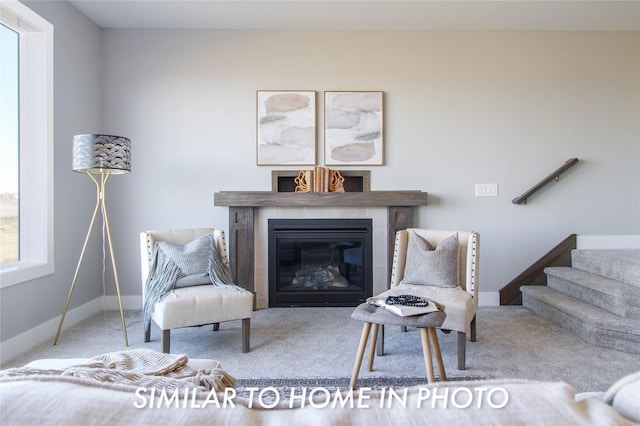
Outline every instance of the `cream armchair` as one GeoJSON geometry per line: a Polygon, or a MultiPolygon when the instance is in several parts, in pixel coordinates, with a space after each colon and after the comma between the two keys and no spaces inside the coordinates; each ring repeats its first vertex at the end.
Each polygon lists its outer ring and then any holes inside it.
{"type": "MultiPolygon", "coordinates": [[[[163,331],[162,338],[163,353],[170,353],[170,329],[213,324],[214,331],[218,330],[219,323],[234,320],[242,320],[242,344],[243,352],[250,352],[250,320],[253,310],[253,294],[247,291],[241,292],[211,285],[204,285],[188,286],[174,289],[163,299],[155,303],[151,320],[163,331]]],[[[179,246],[183,246],[201,236],[212,234],[215,245],[224,264],[228,265],[225,237],[223,231],[209,228],[153,230],[140,233],[142,295],[144,301],[147,291],[146,286],[156,242],[165,241],[179,246]]],[[[144,342],[150,342],[150,327],[145,333],[144,342]]]]}
{"type": "MultiPolygon", "coordinates": [[[[479,262],[480,235],[472,231],[438,230],[411,228],[410,229],[398,231],[396,235],[390,289],[378,296],[385,297],[389,295],[414,294],[429,298],[445,306],[446,319],[440,328],[457,332],[457,346],[458,368],[463,371],[466,367],[466,332],[470,330],[470,341],[476,341],[476,316],[478,304],[479,262]],[[456,232],[458,235],[458,288],[440,287],[402,283],[406,265],[409,237],[411,230],[435,247],[442,241],[456,232]]],[[[380,355],[383,351],[383,346],[379,346],[378,351],[380,355]]]]}

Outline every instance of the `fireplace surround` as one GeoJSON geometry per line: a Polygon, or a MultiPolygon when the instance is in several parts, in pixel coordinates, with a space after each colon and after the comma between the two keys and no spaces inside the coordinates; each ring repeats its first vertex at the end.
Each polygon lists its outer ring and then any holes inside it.
{"type": "Polygon", "coordinates": [[[268,245],[269,307],[316,306],[355,306],[363,302],[372,295],[372,219],[345,219],[292,219],[268,219],[268,245]]]}
{"type": "Polygon", "coordinates": [[[370,212],[386,211],[384,216],[374,218],[374,275],[373,280],[374,292],[386,290],[389,282],[391,260],[396,231],[414,226],[413,218],[415,207],[426,206],[428,196],[426,192],[409,190],[377,191],[334,193],[306,193],[263,191],[221,191],[214,194],[214,206],[227,207],[229,220],[228,239],[229,257],[235,282],[242,287],[255,293],[256,309],[268,308],[267,272],[260,259],[266,259],[267,243],[262,244],[262,225],[263,217],[330,217],[335,218],[354,217],[353,210],[360,217],[371,217],[370,212]],[[378,262],[379,256],[386,257],[386,261],[378,262]]]}

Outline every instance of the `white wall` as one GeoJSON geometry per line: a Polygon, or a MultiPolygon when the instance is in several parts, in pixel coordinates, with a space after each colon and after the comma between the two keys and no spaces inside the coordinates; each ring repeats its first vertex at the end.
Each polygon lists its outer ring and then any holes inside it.
{"type": "MultiPolygon", "coordinates": [[[[102,73],[101,69],[100,30],[96,25],[68,3],[48,1],[34,2],[29,1],[24,3],[54,25],[54,247],[55,271],[53,275],[0,289],[0,339],[3,343],[25,331],[39,326],[57,317],[62,313],[95,202],[95,187],[89,178],[72,172],[71,161],[71,151],[73,134],[102,131],[103,106],[101,88],[102,73]]],[[[99,232],[94,234],[87,252],[88,261],[83,264],[71,305],[72,309],[100,297],[103,293],[101,278],[102,260],[99,232]]],[[[15,349],[12,344],[3,344],[0,351],[3,359],[15,349]]],[[[57,322],[52,330],[47,328],[47,337],[52,343],[57,322]]],[[[73,317],[65,319],[65,326],[72,323],[73,317]]]]}
{"type": "MultiPolygon", "coordinates": [[[[430,193],[430,205],[420,209],[416,219],[419,226],[474,229],[481,233],[481,291],[494,292],[570,233],[602,235],[640,233],[640,41],[638,33],[305,32],[100,30],[67,2],[25,2],[55,25],[55,275],[0,290],[1,342],[14,341],[38,326],[49,334],[62,310],[95,199],[91,181],[71,171],[71,136],[85,132],[107,132],[132,138],[133,173],[111,178],[108,190],[110,217],[123,296],[140,296],[138,232],[151,228],[194,226],[228,227],[227,208],[213,206],[213,193],[222,190],[270,190],[271,167],[255,166],[255,90],[318,90],[318,158],[322,164],[323,90],[381,90],[385,91],[386,166],[371,168],[372,189],[419,189],[430,193]],[[523,206],[511,205],[511,200],[574,155],[582,161],[523,206]],[[498,183],[499,197],[474,198],[474,183],[498,183]]],[[[89,304],[103,294],[99,234],[95,234],[71,307],[89,304]]],[[[107,269],[106,294],[116,294],[110,274],[107,269]]]]}
{"type": "Polygon", "coordinates": [[[351,32],[106,30],[104,36],[106,126],[112,131],[132,138],[133,173],[112,179],[112,218],[124,294],[139,294],[137,233],[147,228],[206,226],[228,227],[227,208],[213,206],[213,192],[225,190],[270,190],[271,167],[255,166],[255,97],[257,89],[318,90],[318,156],[322,164],[323,90],[383,90],[385,94],[385,167],[370,167],[372,189],[419,189],[430,193],[430,205],[419,209],[418,226],[478,230],[481,235],[481,291],[495,292],[570,233],[607,235],[640,233],[640,54],[639,33],[574,33],[351,32]],[[510,201],[573,156],[581,162],[523,205],[513,205],[510,201]],[[498,183],[499,197],[475,198],[474,183],[498,183]]]}

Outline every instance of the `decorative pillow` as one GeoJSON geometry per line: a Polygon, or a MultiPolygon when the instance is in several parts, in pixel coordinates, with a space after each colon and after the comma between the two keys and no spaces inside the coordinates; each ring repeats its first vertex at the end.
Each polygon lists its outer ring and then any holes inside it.
{"type": "Polygon", "coordinates": [[[212,254],[219,258],[219,254],[215,247],[211,247],[211,243],[208,235],[204,235],[182,246],[164,241],[156,243],[166,256],[174,262],[180,270],[179,275],[174,285],[174,288],[186,287],[198,285],[211,284],[211,280],[208,272],[210,251],[216,251],[212,254]]]}
{"type": "Polygon", "coordinates": [[[212,284],[208,273],[204,272],[206,273],[201,273],[189,275],[182,277],[177,279],[175,283],[174,288],[180,288],[201,285],[212,284]]]}
{"type": "Polygon", "coordinates": [[[413,231],[410,231],[405,265],[404,276],[401,284],[425,285],[429,286],[446,287],[458,287],[458,270],[459,266],[458,257],[458,234],[455,233],[440,242],[440,244],[434,249],[431,243],[413,231]]]}

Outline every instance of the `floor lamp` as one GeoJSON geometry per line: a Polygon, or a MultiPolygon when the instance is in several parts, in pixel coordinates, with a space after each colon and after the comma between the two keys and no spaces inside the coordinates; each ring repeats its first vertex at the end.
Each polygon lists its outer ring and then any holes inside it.
{"type": "Polygon", "coordinates": [[[53,344],[56,346],[69,305],[87,246],[98,211],[100,209],[106,230],[114,276],[125,343],[128,347],[128,341],[121,298],[120,289],[107,213],[105,193],[106,184],[111,174],[124,174],[130,172],[130,140],[124,137],[98,134],[83,134],[74,136],[73,147],[73,172],[86,173],[96,185],[96,204],[69,292],[53,344]]]}

